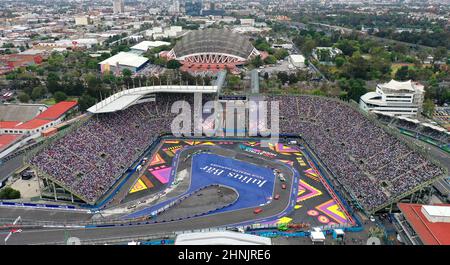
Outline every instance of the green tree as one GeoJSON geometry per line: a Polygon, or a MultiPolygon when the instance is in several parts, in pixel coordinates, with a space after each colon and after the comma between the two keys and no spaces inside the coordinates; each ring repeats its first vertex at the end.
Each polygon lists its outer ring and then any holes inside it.
{"type": "Polygon", "coordinates": [[[85,94],[81,96],[78,101],[79,107],[80,110],[83,111],[87,110],[88,108],[92,106],[96,103],[96,99],[93,97],[87,94],[85,94]]]}
{"type": "Polygon", "coordinates": [[[258,56],[260,55],[256,56],[252,59],[250,63],[255,67],[257,68],[263,65],[263,62],[260,56],[258,56]]]}
{"type": "Polygon", "coordinates": [[[423,103],[423,114],[428,117],[432,117],[433,114],[435,109],[435,105],[432,99],[426,99],[423,103]]]}
{"type": "Polygon", "coordinates": [[[14,189],[10,187],[6,187],[0,190],[0,199],[17,199],[21,197],[20,191],[14,189]]]}
{"type": "Polygon", "coordinates": [[[264,61],[265,64],[275,64],[277,62],[277,58],[275,56],[271,55],[269,55],[264,61]]]}
{"type": "Polygon", "coordinates": [[[403,81],[408,80],[409,76],[409,67],[407,66],[403,66],[399,68],[395,74],[395,79],[401,81],[403,81]]]}
{"type": "Polygon", "coordinates": [[[31,99],[35,100],[34,101],[43,97],[46,93],[46,88],[42,86],[36,86],[38,87],[34,87],[31,94],[31,99]]]}
{"type": "Polygon", "coordinates": [[[21,92],[18,96],[19,101],[23,103],[28,103],[30,100],[30,96],[27,94],[23,92],[21,92]]]}
{"type": "Polygon", "coordinates": [[[274,56],[278,59],[276,60],[280,60],[286,58],[289,54],[287,50],[283,49],[277,49],[274,54],[274,56]]]}
{"type": "Polygon", "coordinates": [[[53,96],[55,100],[57,103],[63,101],[67,99],[67,95],[63,92],[61,91],[57,91],[57,92],[53,94],[53,96]]]}
{"type": "Polygon", "coordinates": [[[170,69],[179,69],[181,67],[181,63],[179,61],[175,60],[169,60],[167,63],[167,68],[170,69]]]}
{"type": "Polygon", "coordinates": [[[434,58],[434,62],[442,60],[447,58],[448,52],[447,48],[445,47],[440,47],[436,48],[433,54],[434,58]]]}
{"type": "Polygon", "coordinates": [[[126,68],[122,70],[122,76],[125,78],[130,78],[132,74],[132,71],[130,69],[126,68]]]}

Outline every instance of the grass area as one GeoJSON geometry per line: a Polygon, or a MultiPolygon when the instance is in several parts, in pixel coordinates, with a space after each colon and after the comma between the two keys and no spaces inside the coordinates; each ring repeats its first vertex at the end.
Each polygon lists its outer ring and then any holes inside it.
{"type": "MultiPolygon", "coordinates": [[[[52,105],[56,104],[56,102],[54,98],[47,98],[49,99],[45,99],[40,102],[41,103],[47,105],[52,105]]],[[[78,98],[80,97],[69,97],[65,100],[68,101],[78,101],[78,98]]]]}
{"type": "Polygon", "coordinates": [[[392,71],[391,72],[392,77],[395,77],[396,72],[403,66],[408,66],[410,70],[415,68],[415,65],[411,63],[393,63],[391,66],[392,71]]]}
{"type": "Polygon", "coordinates": [[[48,98],[50,99],[45,99],[40,102],[40,103],[48,105],[52,105],[56,104],[56,102],[54,98],[48,98]]]}

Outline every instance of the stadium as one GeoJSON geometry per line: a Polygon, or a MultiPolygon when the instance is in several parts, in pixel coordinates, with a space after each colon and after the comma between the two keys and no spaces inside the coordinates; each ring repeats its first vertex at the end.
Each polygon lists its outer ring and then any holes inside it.
{"type": "MultiPolygon", "coordinates": [[[[65,214],[64,224],[72,227],[71,234],[88,242],[105,237],[125,237],[162,234],[169,235],[179,231],[218,228],[240,228],[262,236],[272,233],[283,235],[306,233],[313,227],[319,227],[325,231],[338,228],[347,231],[360,231],[362,224],[355,212],[360,211],[367,215],[385,211],[403,199],[422,190],[447,172],[437,163],[429,160],[426,153],[412,146],[351,104],[337,99],[314,96],[261,96],[256,100],[265,100],[271,105],[278,102],[280,115],[280,140],[278,144],[261,145],[262,137],[249,135],[252,126],[266,126],[246,122],[244,135],[231,137],[224,133],[213,137],[178,137],[171,134],[171,124],[177,114],[170,111],[173,103],[182,100],[194,105],[194,93],[203,92],[202,105],[207,101],[221,99],[215,102],[225,105],[236,101],[236,97],[226,98],[220,95],[224,74],[211,86],[159,86],[135,88],[119,92],[105,99],[89,109],[89,113],[63,132],[50,138],[46,143],[27,155],[26,162],[42,180],[41,194],[43,198],[54,201],[53,206],[73,210],[73,214],[65,214]]],[[[42,233],[25,233],[19,237],[10,239],[12,243],[60,243],[62,230],[55,228],[42,233]]],[[[215,122],[226,124],[225,115],[218,113],[215,122]]],[[[242,96],[237,101],[251,101],[256,98],[242,96]]],[[[252,111],[247,108],[241,115],[248,117],[252,111]]]]}
{"type": "Polygon", "coordinates": [[[236,70],[237,66],[245,64],[250,59],[261,54],[251,43],[245,36],[227,29],[204,29],[190,32],[177,43],[172,50],[168,52],[166,56],[170,59],[176,59],[182,63],[182,70],[192,72],[205,72],[209,71],[215,73],[224,69],[228,69],[232,71],[236,70]]]}

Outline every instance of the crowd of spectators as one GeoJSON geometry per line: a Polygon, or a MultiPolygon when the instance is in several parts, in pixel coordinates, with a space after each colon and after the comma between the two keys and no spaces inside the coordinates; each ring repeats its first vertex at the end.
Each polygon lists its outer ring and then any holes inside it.
{"type": "Polygon", "coordinates": [[[98,200],[126,171],[160,135],[171,131],[171,124],[176,114],[171,112],[172,103],[179,100],[185,100],[191,104],[193,100],[193,94],[158,94],[155,102],[148,102],[132,106],[123,111],[107,114],[101,114],[90,117],[83,125],[48,146],[31,159],[30,163],[54,178],[83,199],[92,203],[98,200]]]}
{"type": "Polygon", "coordinates": [[[406,120],[395,118],[397,117],[389,117],[385,115],[377,114],[378,120],[386,124],[390,124],[397,127],[401,129],[405,129],[416,134],[428,137],[442,144],[450,144],[450,134],[446,131],[439,131],[433,128],[428,127],[418,122],[414,122],[406,120]]]}
{"type": "MultiPolygon", "coordinates": [[[[413,189],[422,183],[442,174],[442,169],[428,161],[422,156],[372,122],[356,110],[341,102],[321,97],[297,96],[275,96],[267,99],[279,102],[280,112],[280,129],[281,133],[301,134],[310,146],[346,189],[364,208],[370,211],[413,189]]],[[[161,94],[156,95],[156,101],[138,104],[118,112],[92,116],[80,127],[48,146],[31,159],[31,164],[50,175],[84,200],[93,203],[106,193],[109,189],[161,134],[171,131],[171,124],[176,114],[171,112],[172,103],[178,100],[185,100],[193,104],[193,94],[161,94]]],[[[259,127],[266,124],[254,124],[259,127]]],[[[204,101],[210,100],[204,97],[204,101]]]]}
{"type": "Polygon", "coordinates": [[[404,143],[388,133],[365,117],[357,110],[341,102],[321,97],[311,97],[307,96],[291,97],[278,96],[269,99],[279,101],[280,109],[280,130],[284,133],[301,134],[315,152],[320,158],[335,175],[338,180],[357,201],[361,206],[370,211],[385,204],[391,199],[402,195],[428,180],[443,174],[442,169],[428,161],[420,154],[414,151],[404,143]]]}

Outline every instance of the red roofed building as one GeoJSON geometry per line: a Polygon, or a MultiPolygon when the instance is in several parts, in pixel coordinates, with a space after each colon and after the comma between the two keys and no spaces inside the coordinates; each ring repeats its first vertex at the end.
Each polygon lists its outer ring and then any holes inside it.
{"type": "Polygon", "coordinates": [[[32,135],[36,133],[39,133],[47,129],[57,125],[65,118],[66,114],[77,106],[77,101],[65,101],[56,104],[50,107],[46,110],[33,119],[29,121],[24,122],[12,121],[4,121],[0,122],[0,134],[23,134],[32,135]]]}
{"type": "Polygon", "coordinates": [[[0,134],[0,152],[1,152],[6,149],[22,137],[22,135],[13,134],[3,135],[0,134]]]}
{"type": "Polygon", "coordinates": [[[450,204],[424,205],[419,204],[399,203],[398,206],[401,212],[401,213],[395,215],[395,224],[399,233],[406,244],[420,245],[450,245],[450,204]]]}
{"type": "Polygon", "coordinates": [[[57,120],[63,116],[69,111],[76,107],[78,102],[74,101],[63,101],[51,106],[46,110],[37,116],[36,119],[53,120],[57,120]]]}

